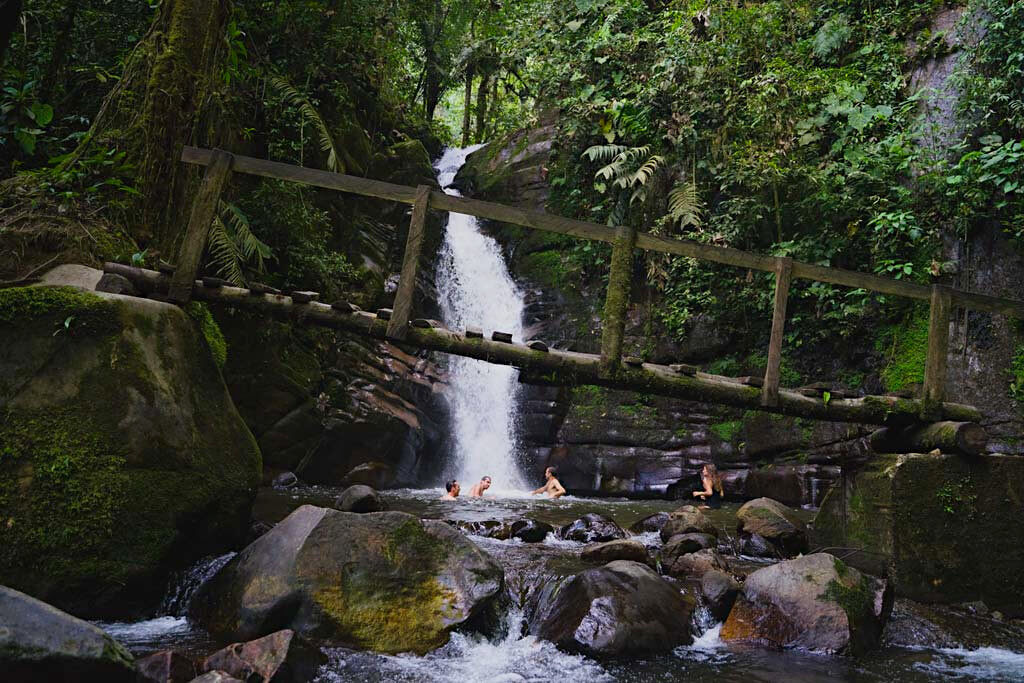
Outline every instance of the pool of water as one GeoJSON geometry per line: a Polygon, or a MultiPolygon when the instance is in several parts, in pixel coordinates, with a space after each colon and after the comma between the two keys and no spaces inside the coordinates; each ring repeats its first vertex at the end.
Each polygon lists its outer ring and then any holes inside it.
{"type": "MultiPolygon", "coordinates": [[[[752,681],[810,683],[829,681],[1024,681],[1024,629],[980,616],[898,601],[881,648],[858,659],[776,651],[724,643],[718,636],[720,625],[708,622],[692,644],[664,656],[624,661],[600,661],[562,652],[549,643],[522,634],[522,612],[518,605],[510,610],[499,633],[487,635],[455,633],[447,645],[425,656],[386,656],[335,648],[326,649],[330,661],[317,678],[318,683],[466,683],[485,682],[512,683],[681,683],[685,681],[752,681]]],[[[555,501],[513,492],[500,492],[482,499],[439,500],[441,490],[405,490],[385,493],[390,508],[426,518],[460,521],[535,519],[559,526],[592,511],[609,516],[625,528],[644,516],[678,507],[678,501],[564,498],[555,501]]],[[[206,633],[182,616],[189,592],[230,557],[213,558],[183,575],[171,589],[164,610],[175,613],[132,624],[102,624],[138,655],[172,647],[200,657],[218,647],[206,633]]],[[[514,603],[550,576],[572,574],[584,567],[578,556],[581,544],[549,538],[538,544],[471,537],[503,566],[514,603]]],[[[341,490],[326,487],[288,491],[261,490],[256,506],[256,518],[274,523],[302,504],[331,505],[341,490]]],[[[734,534],[736,505],[725,505],[722,509],[704,511],[725,533],[734,534]]],[[[661,543],[656,534],[644,534],[638,538],[653,547],[661,543]]]]}

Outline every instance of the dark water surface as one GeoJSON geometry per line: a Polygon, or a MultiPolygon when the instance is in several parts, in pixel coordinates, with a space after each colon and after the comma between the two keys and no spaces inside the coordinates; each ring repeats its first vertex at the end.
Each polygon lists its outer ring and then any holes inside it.
{"type": "MultiPolygon", "coordinates": [[[[720,626],[705,619],[693,645],[679,648],[670,655],[640,660],[601,662],[561,652],[545,641],[521,636],[522,614],[517,608],[508,613],[503,633],[490,637],[455,633],[448,645],[426,656],[384,656],[338,649],[327,650],[331,660],[317,680],[323,683],[485,683],[681,683],[685,681],[804,683],[831,681],[869,682],[880,681],[1024,681],[1024,629],[954,610],[930,608],[898,601],[881,649],[856,659],[726,645],[717,637],[720,626]]],[[[606,514],[625,528],[648,514],[676,509],[679,501],[565,498],[555,501],[509,492],[478,500],[440,501],[440,490],[405,490],[385,493],[390,508],[426,518],[467,521],[533,519],[560,526],[592,511],[606,514]]],[[[205,633],[182,616],[190,591],[229,557],[225,556],[178,578],[162,610],[170,615],[139,623],[102,625],[139,655],[166,648],[182,649],[198,656],[217,648],[205,633]]],[[[504,567],[511,595],[517,600],[548,577],[573,573],[584,566],[578,558],[580,544],[549,538],[541,544],[472,537],[504,567]]],[[[331,506],[341,490],[328,488],[260,492],[254,513],[258,519],[276,523],[302,504],[331,506]]],[[[726,535],[735,534],[735,504],[705,512],[726,535]]],[[[655,533],[638,537],[651,547],[661,544],[655,533]]],[[[755,564],[759,561],[730,558],[730,562],[755,564]]],[[[814,512],[800,511],[809,520],[814,512]]]]}

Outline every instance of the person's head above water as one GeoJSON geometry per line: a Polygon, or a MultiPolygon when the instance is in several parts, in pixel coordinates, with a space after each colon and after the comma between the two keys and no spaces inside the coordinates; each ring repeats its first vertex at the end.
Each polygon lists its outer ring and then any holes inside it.
{"type": "Polygon", "coordinates": [[[480,486],[482,490],[486,490],[486,489],[490,488],[492,480],[490,476],[483,476],[480,482],[480,486]]]}
{"type": "Polygon", "coordinates": [[[446,482],[445,487],[447,493],[454,497],[459,494],[460,486],[457,480],[453,479],[446,482]]]}
{"type": "Polygon", "coordinates": [[[545,479],[550,479],[555,477],[557,473],[556,467],[550,466],[545,469],[545,479]]]}

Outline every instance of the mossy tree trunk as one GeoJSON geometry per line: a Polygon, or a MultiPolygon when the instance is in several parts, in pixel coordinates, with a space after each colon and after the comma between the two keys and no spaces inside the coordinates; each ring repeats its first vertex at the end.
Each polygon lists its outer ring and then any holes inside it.
{"type": "Polygon", "coordinates": [[[229,0],[163,0],[151,27],[127,59],[122,78],[106,98],[86,138],[65,164],[70,165],[99,148],[115,148],[127,152],[127,160],[135,167],[136,188],[139,192],[127,228],[140,244],[170,249],[183,230],[187,217],[188,189],[195,181],[195,172],[179,161],[183,144],[209,145],[212,139],[216,88],[221,76],[224,53],[226,23],[231,10],[229,0]]]}

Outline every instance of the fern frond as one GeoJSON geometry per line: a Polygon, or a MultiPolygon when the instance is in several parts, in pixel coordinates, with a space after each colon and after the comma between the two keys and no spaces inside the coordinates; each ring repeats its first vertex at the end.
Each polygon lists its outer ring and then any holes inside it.
{"type": "Polygon", "coordinates": [[[630,185],[645,185],[650,178],[664,165],[664,157],[657,155],[653,155],[634,173],[630,181],[630,185]]]}
{"type": "Polygon", "coordinates": [[[593,162],[605,162],[616,157],[625,152],[630,148],[620,145],[609,144],[611,145],[595,145],[585,150],[582,156],[587,158],[593,162]]]}
{"type": "Polygon", "coordinates": [[[344,173],[346,169],[327,125],[323,118],[307,97],[293,86],[285,78],[278,76],[268,76],[268,83],[280,92],[285,101],[297,106],[301,115],[317,132],[321,150],[328,154],[327,163],[328,170],[337,173],[344,173]]]}
{"type": "Polygon", "coordinates": [[[272,249],[252,233],[248,219],[236,205],[220,200],[218,213],[214,218],[209,239],[209,251],[212,263],[217,267],[218,274],[235,286],[245,286],[244,266],[248,263],[253,263],[257,272],[263,273],[266,260],[272,258],[272,249]]]}
{"type": "Polygon", "coordinates": [[[702,223],[705,210],[704,204],[700,197],[695,183],[691,182],[679,184],[669,193],[668,200],[669,215],[671,219],[682,227],[697,227],[702,223]]]}
{"type": "Polygon", "coordinates": [[[263,273],[265,269],[265,261],[273,256],[271,248],[252,233],[248,218],[236,205],[226,202],[221,202],[221,214],[227,218],[231,228],[233,239],[246,262],[252,262],[257,272],[263,273]]]}
{"type": "Polygon", "coordinates": [[[233,285],[241,287],[246,284],[242,270],[242,255],[235,242],[231,237],[227,226],[220,216],[216,216],[212,222],[209,240],[209,251],[212,263],[218,267],[218,274],[233,285]]]}

